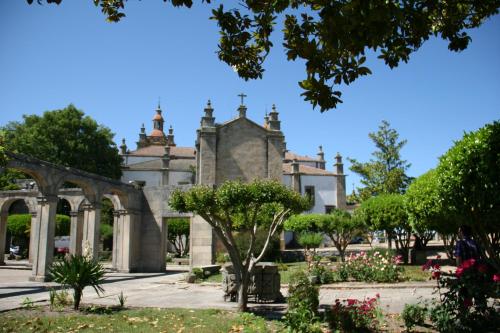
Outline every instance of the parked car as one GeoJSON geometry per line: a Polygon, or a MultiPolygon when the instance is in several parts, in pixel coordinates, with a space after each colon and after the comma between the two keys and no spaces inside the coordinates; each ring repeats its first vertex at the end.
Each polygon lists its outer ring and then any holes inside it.
{"type": "Polygon", "coordinates": [[[10,254],[13,255],[19,255],[20,253],[20,247],[18,246],[11,245],[10,248],[10,254]]]}
{"type": "Polygon", "coordinates": [[[55,239],[55,243],[54,245],[56,254],[63,254],[69,253],[70,236],[57,236],[53,239],[55,239]]]}
{"type": "Polygon", "coordinates": [[[351,240],[349,243],[350,244],[359,244],[363,243],[363,237],[359,236],[355,237],[352,239],[351,240]]]}

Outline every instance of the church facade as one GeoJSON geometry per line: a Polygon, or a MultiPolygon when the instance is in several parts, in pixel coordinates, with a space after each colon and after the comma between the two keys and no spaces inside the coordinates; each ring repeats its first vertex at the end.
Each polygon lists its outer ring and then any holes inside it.
{"type": "MultiPolygon", "coordinates": [[[[238,116],[222,123],[216,123],[213,108],[209,100],[203,111],[193,147],[183,147],[176,144],[172,125],[165,134],[165,118],[159,105],[153,118],[153,128],[147,135],[144,123],[140,130],[139,139],[135,150],[130,151],[123,140],[120,150],[123,160],[123,182],[141,183],[146,200],[154,213],[153,217],[162,232],[151,234],[153,238],[163,235],[159,238],[151,241],[165,243],[165,235],[168,229],[168,218],[179,216],[179,214],[170,210],[167,204],[170,193],[177,188],[188,188],[196,184],[202,184],[216,186],[227,180],[237,180],[248,181],[265,178],[278,180],[287,186],[304,195],[308,195],[314,204],[309,213],[327,213],[334,208],[346,209],[345,177],[343,170],[342,158],[338,153],[335,159],[332,172],[326,169],[327,164],[321,145],[316,157],[300,155],[287,149],[284,135],[281,130],[281,124],[278,111],[274,105],[271,112],[265,116],[262,125],[246,117],[247,108],[243,104],[238,107],[238,116]]],[[[215,237],[209,225],[200,217],[192,216],[190,244],[192,265],[203,265],[212,263],[215,257],[214,249],[215,237]]],[[[289,234],[284,241],[291,239],[289,234]]]]}

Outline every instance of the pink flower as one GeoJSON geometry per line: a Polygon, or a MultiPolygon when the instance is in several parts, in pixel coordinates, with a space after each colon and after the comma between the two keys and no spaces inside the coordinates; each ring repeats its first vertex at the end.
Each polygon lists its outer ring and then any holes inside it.
{"type": "Polygon", "coordinates": [[[347,305],[350,306],[351,306],[357,303],[357,300],[355,299],[347,299],[347,305]]]}
{"type": "Polygon", "coordinates": [[[500,274],[496,273],[498,274],[494,274],[493,277],[493,281],[496,282],[500,282],[500,274]]]}
{"type": "Polygon", "coordinates": [[[376,296],[376,298],[380,298],[380,294],[378,293],[374,296],[376,296]]]}
{"type": "Polygon", "coordinates": [[[428,260],[422,267],[423,272],[424,271],[429,269],[432,265],[432,260],[428,260]]]}

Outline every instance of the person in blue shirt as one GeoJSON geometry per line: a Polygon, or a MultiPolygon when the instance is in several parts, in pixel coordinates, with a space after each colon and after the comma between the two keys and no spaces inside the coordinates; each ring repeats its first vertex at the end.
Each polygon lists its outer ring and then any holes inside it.
{"type": "Polygon", "coordinates": [[[461,265],[465,260],[472,259],[479,259],[480,253],[478,245],[474,239],[472,239],[472,231],[469,225],[463,225],[459,227],[458,235],[460,239],[457,242],[455,248],[455,254],[457,266],[461,265]]]}

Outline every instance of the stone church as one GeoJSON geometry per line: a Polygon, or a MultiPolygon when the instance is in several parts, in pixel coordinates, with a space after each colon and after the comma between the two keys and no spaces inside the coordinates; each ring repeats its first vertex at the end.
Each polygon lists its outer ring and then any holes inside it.
{"type": "MultiPolygon", "coordinates": [[[[336,154],[333,171],[326,170],[327,163],[321,145],[315,157],[300,155],[287,149],[279,118],[279,114],[274,104],[271,111],[260,124],[246,117],[247,107],[242,103],[238,108],[238,116],[222,123],[216,123],[212,106],[209,100],[201,117],[194,147],[182,147],[176,145],[172,125],[165,134],[165,119],[159,104],[153,119],[153,128],[147,135],[144,123],[141,127],[136,149],[130,151],[123,140],[120,151],[124,159],[122,182],[140,182],[144,185],[143,190],[148,201],[158,214],[155,218],[163,228],[168,229],[168,218],[178,216],[175,212],[171,212],[166,204],[169,194],[176,188],[188,187],[194,184],[219,185],[225,181],[239,179],[243,181],[250,181],[257,178],[268,178],[277,180],[299,192],[310,196],[315,205],[309,213],[326,213],[335,208],[346,209],[345,178],[341,156],[336,154]]],[[[210,264],[214,258],[214,237],[208,224],[196,215],[192,218],[191,237],[192,265],[210,264]]],[[[285,235],[285,243],[291,239],[291,235],[285,235]]]]}

